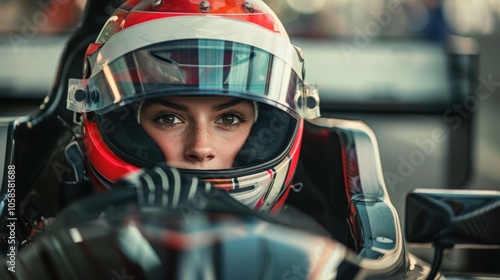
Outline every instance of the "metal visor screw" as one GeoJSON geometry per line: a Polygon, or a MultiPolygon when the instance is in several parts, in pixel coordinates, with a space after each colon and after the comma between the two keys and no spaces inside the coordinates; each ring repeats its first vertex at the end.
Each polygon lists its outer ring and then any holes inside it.
{"type": "Polygon", "coordinates": [[[203,13],[207,13],[210,12],[211,8],[210,3],[207,1],[202,1],[201,3],[200,1],[199,8],[198,6],[199,11],[203,13]]]}
{"type": "Polygon", "coordinates": [[[308,96],[306,99],[306,104],[307,108],[312,109],[314,109],[318,104],[318,102],[315,97],[311,96],[308,96]]]}
{"type": "Polygon", "coordinates": [[[155,9],[162,4],[162,0],[152,0],[152,8],[155,9]]]}
{"type": "Polygon", "coordinates": [[[85,100],[86,98],[86,92],[84,90],[80,89],[79,89],[75,91],[74,98],[77,102],[81,102],[85,100]]]}
{"type": "Polygon", "coordinates": [[[252,4],[248,1],[245,1],[242,6],[243,6],[243,9],[248,13],[252,13],[254,12],[254,8],[252,4]]]}

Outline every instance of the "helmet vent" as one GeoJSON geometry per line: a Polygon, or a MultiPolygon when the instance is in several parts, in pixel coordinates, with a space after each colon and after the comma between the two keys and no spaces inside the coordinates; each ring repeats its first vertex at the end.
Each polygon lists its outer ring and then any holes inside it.
{"type": "Polygon", "coordinates": [[[204,0],[205,1],[200,2],[199,7],[198,5],[198,10],[203,13],[206,13],[210,12],[211,8],[211,6],[209,2],[204,0]]]}

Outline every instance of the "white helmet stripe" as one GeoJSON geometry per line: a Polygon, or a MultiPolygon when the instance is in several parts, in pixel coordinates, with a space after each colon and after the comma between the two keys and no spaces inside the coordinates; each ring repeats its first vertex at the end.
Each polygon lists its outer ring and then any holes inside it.
{"type": "Polygon", "coordinates": [[[263,204],[260,209],[263,211],[267,211],[273,207],[277,199],[282,191],[282,188],[285,187],[284,185],[288,172],[280,172],[281,168],[285,171],[289,170],[290,160],[284,160],[281,164],[276,167],[276,169],[273,169],[273,180],[271,184],[273,186],[282,186],[280,187],[269,187],[269,193],[267,193],[263,204]]]}

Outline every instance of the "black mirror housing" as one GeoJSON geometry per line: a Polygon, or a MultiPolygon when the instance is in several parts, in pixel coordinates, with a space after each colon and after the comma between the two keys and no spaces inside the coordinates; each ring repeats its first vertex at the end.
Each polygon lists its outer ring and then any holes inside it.
{"type": "Polygon", "coordinates": [[[496,191],[468,190],[458,190],[416,189],[407,195],[406,202],[405,233],[406,239],[409,243],[430,244],[441,247],[448,248],[456,247],[469,248],[487,247],[496,245],[500,245],[500,192],[496,191]]]}

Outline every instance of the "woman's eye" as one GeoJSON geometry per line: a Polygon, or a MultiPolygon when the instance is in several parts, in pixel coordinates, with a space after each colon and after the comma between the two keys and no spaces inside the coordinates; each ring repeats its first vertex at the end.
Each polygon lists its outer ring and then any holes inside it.
{"type": "Polygon", "coordinates": [[[159,117],[157,121],[162,124],[167,124],[169,125],[179,123],[182,121],[179,118],[174,115],[163,115],[159,117]]]}
{"type": "Polygon", "coordinates": [[[229,114],[229,113],[221,116],[217,121],[217,123],[227,126],[235,126],[240,125],[240,124],[245,122],[245,116],[240,114],[234,113],[229,114]]]}
{"type": "Polygon", "coordinates": [[[224,125],[233,125],[237,124],[241,122],[240,118],[234,115],[223,115],[218,121],[224,125]]]}
{"type": "Polygon", "coordinates": [[[239,121],[239,120],[236,116],[232,115],[226,115],[228,116],[223,116],[221,119],[221,121],[225,124],[234,124],[235,122],[238,123],[239,121]]]}

